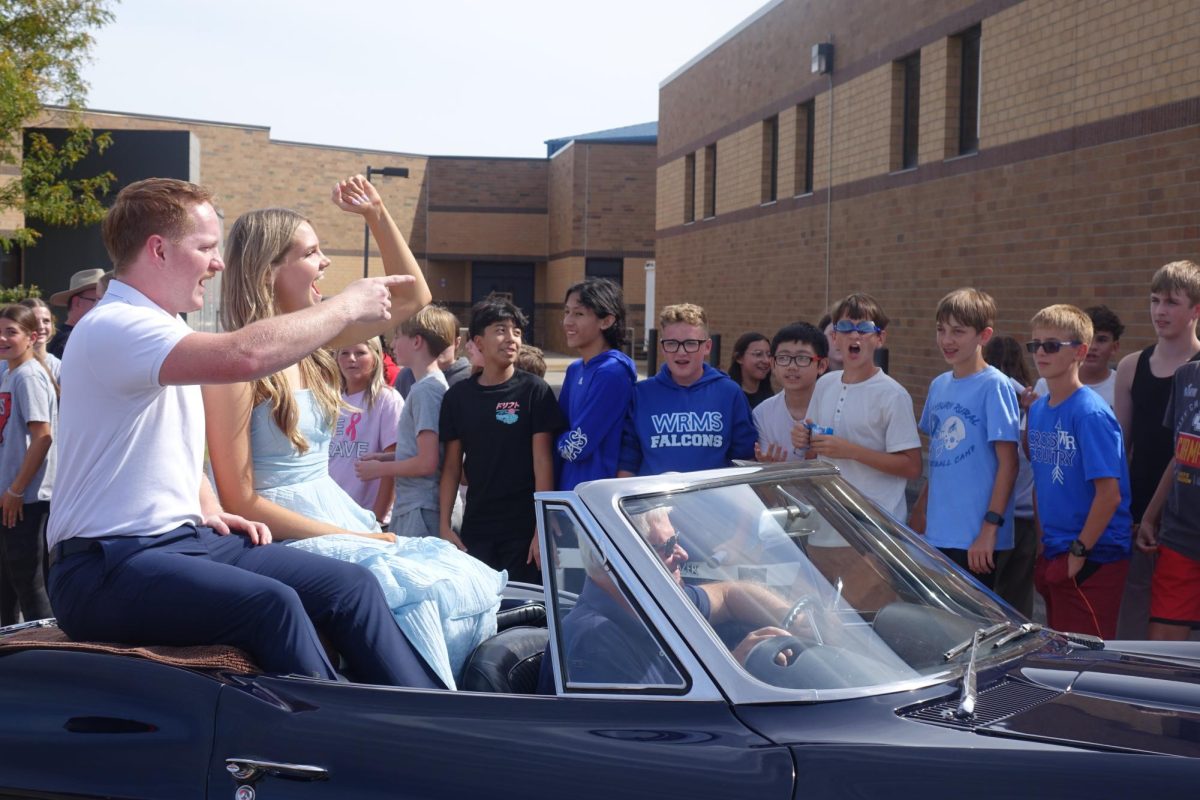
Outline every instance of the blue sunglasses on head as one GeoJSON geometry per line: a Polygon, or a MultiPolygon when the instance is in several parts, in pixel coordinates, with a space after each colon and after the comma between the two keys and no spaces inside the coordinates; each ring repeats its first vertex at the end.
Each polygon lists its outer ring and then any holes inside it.
{"type": "Polygon", "coordinates": [[[837,322],[834,326],[834,331],[845,334],[855,332],[865,335],[881,333],[882,329],[878,327],[871,321],[863,321],[856,323],[844,319],[837,322]]]}

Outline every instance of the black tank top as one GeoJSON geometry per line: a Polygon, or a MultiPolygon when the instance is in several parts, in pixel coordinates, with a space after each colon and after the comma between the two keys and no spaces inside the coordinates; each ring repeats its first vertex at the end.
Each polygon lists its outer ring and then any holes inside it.
{"type": "Polygon", "coordinates": [[[1164,470],[1174,451],[1174,432],[1163,425],[1164,418],[1172,387],[1172,377],[1160,378],[1152,373],[1149,361],[1156,347],[1152,345],[1141,351],[1131,386],[1132,416],[1131,432],[1132,456],[1130,468],[1131,512],[1134,522],[1139,521],[1154,493],[1164,470]]]}

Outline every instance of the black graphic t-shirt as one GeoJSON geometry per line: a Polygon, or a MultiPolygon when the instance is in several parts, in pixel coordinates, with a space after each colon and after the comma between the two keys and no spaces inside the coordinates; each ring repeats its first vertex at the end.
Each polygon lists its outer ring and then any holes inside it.
{"type": "Polygon", "coordinates": [[[1200,534],[1195,521],[1200,517],[1200,363],[1190,362],[1179,367],[1175,373],[1171,393],[1164,420],[1164,426],[1174,431],[1174,452],[1176,467],[1174,478],[1163,514],[1161,529],[1161,544],[1191,559],[1200,561],[1200,534]]]}
{"type": "Polygon", "coordinates": [[[483,538],[502,540],[531,538],[535,527],[532,439],[536,433],[554,433],[566,425],[550,386],[538,376],[518,370],[507,382],[493,386],[480,386],[478,374],[452,387],[446,392],[441,409],[439,424],[441,442],[460,440],[464,456],[468,488],[462,531],[464,541],[483,538]]]}

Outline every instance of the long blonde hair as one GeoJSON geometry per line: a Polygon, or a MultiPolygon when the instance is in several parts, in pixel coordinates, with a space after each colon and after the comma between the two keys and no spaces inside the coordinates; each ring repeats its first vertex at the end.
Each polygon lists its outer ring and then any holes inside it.
{"type": "MultiPolygon", "coordinates": [[[[293,211],[279,207],[250,211],[240,216],[230,229],[225,255],[226,268],[222,280],[221,322],[225,330],[230,331],[279,314],[274,293],[275,268],[281,264],[292,246],[296,231],[307,219],[293,211]]],[[[252,382],[254,406],[265,401],[271,403],[273,421],[301,454],[307,452],[309,444],[298,428],[299,412],[285,373],[280,372],[252,382]]],[[[333,353],[322,347],[302,360],[297,365],[308,387],[313,393],[327,426],[331,427],[342,405],[338,390],[340,375],[333,353]]]]}

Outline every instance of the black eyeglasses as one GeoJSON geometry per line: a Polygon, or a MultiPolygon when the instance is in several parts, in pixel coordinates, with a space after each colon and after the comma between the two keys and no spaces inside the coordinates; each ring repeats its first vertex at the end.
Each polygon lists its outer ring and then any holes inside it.
{"type": "Polygon", "coordinates": [[[679,534],[675,533],[662,543],[658,545],[652,545],[652,549],[664,560],[670,557],[674,551],[679,541],[679,534]]]}
{"type": "Polygon", "coordinates": [[[779,354],[772,357],[775,364],[781,367],[786,367],[794,363],[796,365],[800,367],[806,367],[810,365],[815,361],[820,361],[819,357],[806,354],[799,354],[795,355],[785,354],[779,354]]]}
{"type": "Polygon", "coordinates": [[[834,331],[845,334],[856,332],[865,335],[875,334],[879,333],[883,330],[870,321],[861,321],[856,323],[849,320],[842,319],[838,321],[834,326],[834,331]]]}
{"type": "Polygon", "coordinates": [[[1067,341],[1051,340],[1033,340],[1026,343],[1025,347],[1028,352],[1032,354],[1036,354],[1039,348],[1043,349],[1046,353],[1052,355],[1058,353],[1062,347],[1073,347],[1081,345],[1083,342],[1076,340],[1067,341]]]}
{"type": "Polygon", "coordinates": [[[671,353],[678,352],[682,346],[683,352],[690,353],[694,353],[698,352],[704,342],[709,341],[706,339],[686,339],[682,340],[674,339],[664,339],[659,341],[664,352],[671,353]]]}

